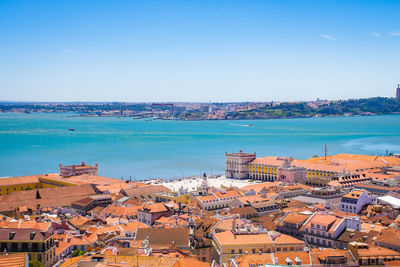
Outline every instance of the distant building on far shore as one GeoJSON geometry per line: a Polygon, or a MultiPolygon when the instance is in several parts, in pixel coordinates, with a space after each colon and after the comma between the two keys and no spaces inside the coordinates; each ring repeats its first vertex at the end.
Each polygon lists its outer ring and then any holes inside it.
{"type": "Polygon", "coordinates": [[[98,164],[97,162],[94,166],[92,165],[86,165],[84,161],[83,161],[81,165],[79,165],[63,166],[60,162],[60,175],[63,176],[74,176],[87,174],[92,175],[98,175],[98,164]]]}
{"type": "Polygon", "coordinates": [[[398,84],[398,86],[396,90],[396,99],[400,99],[400,84],[398,84]]]}

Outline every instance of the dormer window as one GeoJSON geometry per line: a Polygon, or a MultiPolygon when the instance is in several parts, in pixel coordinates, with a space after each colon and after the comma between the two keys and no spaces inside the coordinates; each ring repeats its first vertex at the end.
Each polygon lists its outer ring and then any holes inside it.
{"type": "Polygon", "coordinates": [[[15,236],[15,232],[11,232],[10,234],[9,232],[9,240],[13,240],[14,236],[15,236]]]}

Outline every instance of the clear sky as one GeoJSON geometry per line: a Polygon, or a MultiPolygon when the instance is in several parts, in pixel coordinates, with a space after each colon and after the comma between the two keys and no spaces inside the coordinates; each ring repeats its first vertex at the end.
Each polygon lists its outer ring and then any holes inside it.
{"type": "Polygon", "coordinates": [[[0,100],[44,101],[255,101],[333,99],[362,98],[376,96],[394,96],[396,84],[400,82],[400,0],[321,1],[247,0],[150,1],[86,0],[16,1],[0,0],[0,100]]]}

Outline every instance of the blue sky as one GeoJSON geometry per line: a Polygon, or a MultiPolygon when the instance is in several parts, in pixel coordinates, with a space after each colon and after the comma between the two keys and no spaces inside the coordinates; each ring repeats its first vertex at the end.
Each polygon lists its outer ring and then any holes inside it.
{"type": "Polygon", "coordinates": [[[0,100],[45,101],[251,101],[332,99],[359,98],[377,96],[394,96],[396,84],[400,82],[400,1],[284,1],[280,0],[272,1],[204,1],[88,1],[69,0],[65,1],[14,1],[0,0],[0,100]]]}

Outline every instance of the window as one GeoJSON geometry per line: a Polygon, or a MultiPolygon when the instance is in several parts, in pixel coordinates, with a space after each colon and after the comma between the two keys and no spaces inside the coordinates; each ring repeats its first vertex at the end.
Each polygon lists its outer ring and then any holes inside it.
{"type": "Polygon", "coordinates": [[[32,251],[32,243],[28,243],[28,251],[32,251]]]}
{"type": "Polygon", "coordinates": [[[283,251],[287,251],[287,247],[285,247],[284,246],[283,251]]]}
{"type": "Polygon", "coordinates": [[[252,253],[256,253],[256,249],[254,247],[252,250],[252,253]]]}
{"type": "Polygon", "coordinates": [[[239,249],[239,254],[242,254],[242,249],[239,249]]]}
{"type": "Polygon", "coordinates": [[[10,251],[8,252],[12,251],[12,243],[7,243],[7,251],[10,251]]]}
{"type": "Polygon", "coordinates": [[[43,255],[39,254],[37,256],[38,261],[42,261],[42,256],[43,255]]]}
{"type": "Polygon", "coordinates": [[[234,254],[235,253],[235,249],[231,249],[231,254],[234,254]]]}

